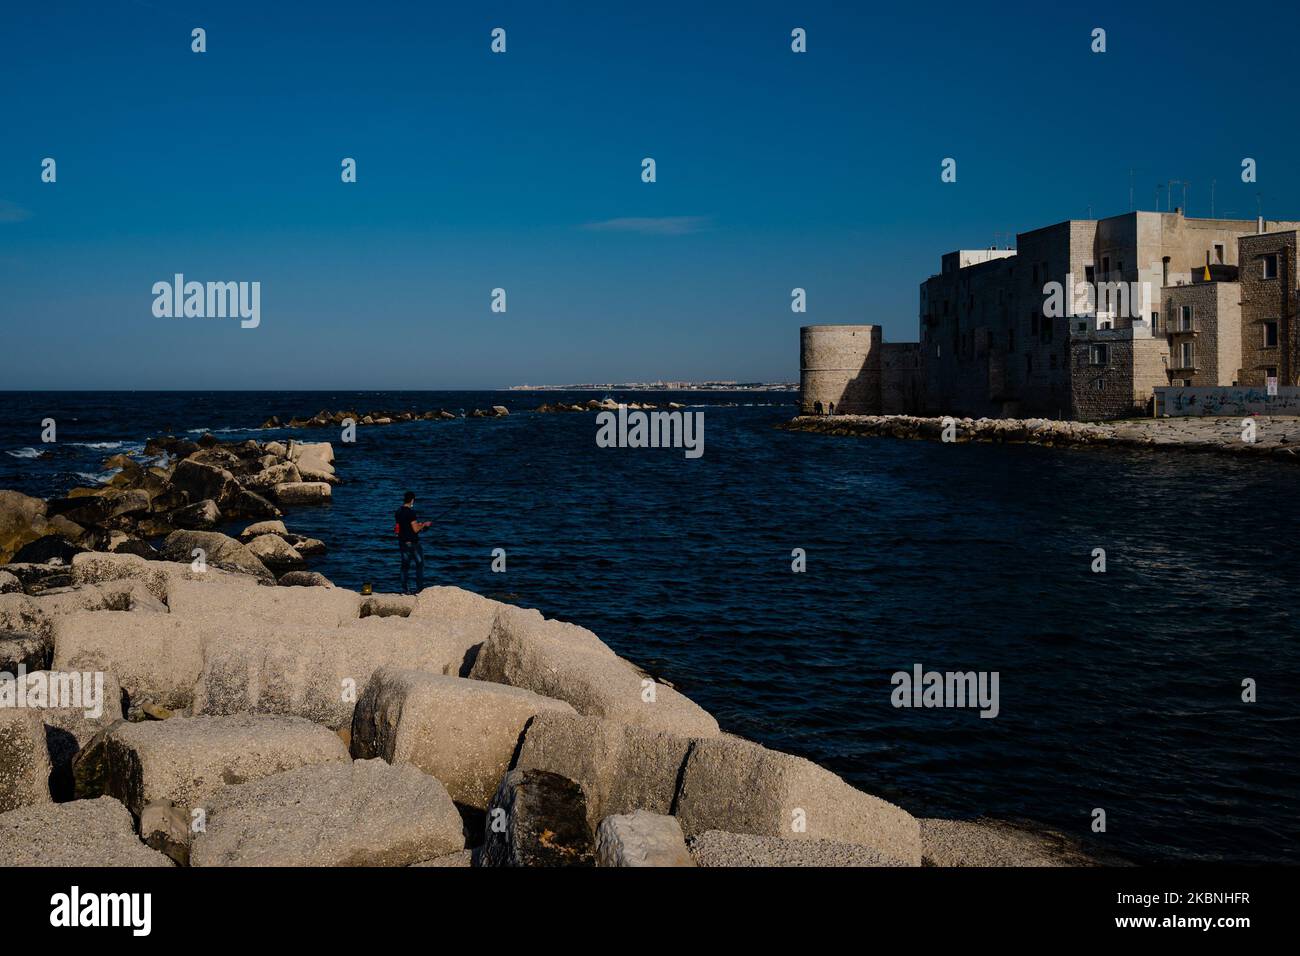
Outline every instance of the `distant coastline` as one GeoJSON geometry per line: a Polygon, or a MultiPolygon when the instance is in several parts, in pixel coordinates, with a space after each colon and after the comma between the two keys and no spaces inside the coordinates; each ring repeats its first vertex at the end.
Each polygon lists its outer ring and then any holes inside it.
{"type": "Polygon", "coordinates": [[[711,382],[665,382],[643,383],[638,382],[569,384],[563,385],[531,385],[527,384],[510,386],[505,391],[591,391],[614,390],[652,392],[727,391],[798,391],[798,383],[759,383],[711,382]]]}

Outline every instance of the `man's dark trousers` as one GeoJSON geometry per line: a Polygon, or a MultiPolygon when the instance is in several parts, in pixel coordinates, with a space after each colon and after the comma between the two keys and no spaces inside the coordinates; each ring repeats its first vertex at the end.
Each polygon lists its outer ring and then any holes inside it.
{"type": "Polygon", "coordinates": [[[401,565],[402,587],[404,593],[409,592],[408,579],[410,566],[414,563],[416,579],[416,590],[420,591],[424,589],[423,576],[424,557],[421,542],[417,539],[409,541],[399,541],[401,553],[401,565]]]}

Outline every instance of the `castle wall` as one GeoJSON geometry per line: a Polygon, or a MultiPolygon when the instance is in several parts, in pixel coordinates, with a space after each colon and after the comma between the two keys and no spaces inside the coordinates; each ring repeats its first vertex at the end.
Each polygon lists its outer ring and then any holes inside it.
{"type": "Polygon", "coordinates": [[[881,414],[882,332],[878,325],[821,325],[801,327],[800,414],[881,414]]]}

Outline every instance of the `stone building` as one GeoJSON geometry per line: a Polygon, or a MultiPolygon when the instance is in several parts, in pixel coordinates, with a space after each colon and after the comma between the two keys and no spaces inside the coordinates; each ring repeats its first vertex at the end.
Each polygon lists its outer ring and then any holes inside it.
{"type": "Polygon", "coordinates": [[[922,406],[921,390],[922,382],[920,349],[917,343],[883,343],[881,326],[873,325],[816,325],[801,328],[800,412],[809,415],[918,413],[922,406]]]}
{"type": "Polygon", "coordinates": [[[1215,271],[1208,280],[1194,276],[1191,283],[1161,289],[1161,320],[1155,331],[1167,344],[1166,362],[1167,380],[1158,384],[1181,386],[1228,386],[1239,383],[1242,337],[1242,300],[1235,266],[1215,271]]]}
{"type": "MultiPolygon", "coordinates": [[[[1239,238],[1263,229],[1254,220],[1190,219],[1176,212],[1134,212],[1098,220],[1070,220],[1017,235],[1017,250],[959,251],[943,256],[941,273],[926,280],[920,288],[920,332],[926,409],[930,414],[1104,418],[1149,413],[1153,386],[1169,384],[1167,339],[1154,331],[1159,324],[1163,289],[1192,282],[1193,273],[1206,267],[1236,265],[1239,238]],[[1061,292],[1054,304],[1049,290],[1053,284],[1061,292]]],[[[1298,223],[1271,223],[1273,229],[1295,229],[1298,223]]]]}
{"type": "Polygon", "coordinates": [[[1264,386],[1268,377],[1277,377],[1280,386],[1300,385],[1300,336],[1295,315],[1297,291],[1300,287],[1300,278],[1297,274],[1297,233],[1295,228],[1243,237],[1240,241],[1241,347],[1239,383],[1243,385],[1264,386]]]}

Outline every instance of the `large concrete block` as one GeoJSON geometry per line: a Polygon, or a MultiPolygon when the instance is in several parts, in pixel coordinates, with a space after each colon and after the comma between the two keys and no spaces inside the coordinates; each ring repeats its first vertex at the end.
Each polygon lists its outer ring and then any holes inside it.
{"type": "Polygon", "coordinates": [[[1027,867],[1096,866],[1102,862],[1086,853],[1077,841],[1061,833],[1044,829],[1038,830],[994,820],[963,820],[921,819],[920,826],[924,865],[951,867],[991,867],[1004,866],[1027,867]]]}
{"type": "Polygon", "coordinates": [[[191,705],[195,685],[202,671],[203,628],[195,621],[172,614],[142,614],[134,612],[104,611],[68,614],[55,619],[53,670],[102,671],[113,673],[132,699],[150,700],[171,710],[183,710],[191,705]]]}
{"type": "Polygon", "coordinates": [[[111,673],[85,672],[33,671],[24,677],[28,707],[43,721],[51,769],[48,786],[54,800],[72,800],[74,791],[72,763],[80,749],[99,732],[122,718],[120,685],[111,673]]]}
{"type": "Polygon", "coordinates": [[[176,580],[171,585],[168,603],[172,613],[229,622],[237,617],[242,622],[255,618],[287,627],[300,629],[308,627],[335,628],[357,621],[360,616],[360,596],[354,592],[342,589],[302,591],[289,588],[258,587],[251,579],[227,575],[209,580],[176,580]]]}
{"type": "Polygon", "coordinates": [[[869,846],[908,865],[921,864],[920,830],[917,820],[901,808],[855,789],[833,773],[805,759],[773,751],[747,741],[719,738],[694,741],[686,761],[676,801],[676,814],[689,838],[711,829],[797,840],[823,839],[869,846]]]}
{"type": "Polygon", "coordinates": [[[598,826],[596,841],[596,865],[603,867],[690,867],[696,865],[687,849],[680,826],[674,817],[638,810],[631,814],[607,816],[598,826]]]}
{"type": "Polygon", "coordinates": [[[380,759],[306,766],[221,789],[209,800],[205,831],[195,834],[190,857],[191,866],[405,866],[462,850],[465,844],[462,820],[446,790],[437,780],[406,764],[391,766],[380,759]]]}
{"type": "Polygon", "coordinates": [[[590,631],[565,622],[544,619],[538,611],[504,606],[498,613],[490,635],[478,653],[470,677],[529,689],[541,695],[567,701],[581,714],[604,717],[649,729],[684,736],[710,737],[720,733],[715,719],[700,707],[667,685],[655,683],[631,664],[619,657],[590,631]]]}
{"type": "Polygon", "coordinates": [[[6,867],[166,867],[174,865],[166,856],[142,844],[134,831],[131,813],[118,801],[108,797],[27,807],[0,814],[0,859],[6,867]]]}
{"type": "Polygon", "coordinates": [[[696,864],[702,867],[855,867],[903,866],[900,861],[873,848],[856,844],[817,839],[807,840],[791,840],[778,837],[730,833],[710,829],[690,841],[690,852],[696,864]]]}
{"type": "Polygon", "coordinates": [[[558,773],[581,784],[585,793],[592,830],[607,816],[645,810],[664,815],[671,812],[679,776],[691,744],[691,739],[652,731],[606,719],[549,712],[539,714],[527,727],[516,764],[521,769],[533,768],[558,773]]]}
{"type": "Polygon", "coordinates": [[[275,626],[250,620],[227,630],[220,640],[206,640],[201,674],[194,692],[193,709],[194,714],[270,713],[300,715],[336,729],[350,726],[356,700],[377,668],[388,664],[440,674],[457,674],[462,666],[464,650],[458,642],[428,628],[424,623],[398,618],[370,617],[353,621],[345,627],[295,627],[288,624],[275,626]]]}
{"type": "MultiPolygon", "coordinates": [[[[467,651],[476,654],[478,649],[489,637],[498,612],[507,605],[460,588],[447,586],[427,587],[417,596],[409,617],[425,620],[452,639],[459,641],[467,651]]],[[[473,655],[469,654],[469,663],[473,664],[473,655]]]]}
{"type": "Polygon", "coordinates": [[[581,785],[562,776],[545,771],[514,769],[506,774],[489,804],[483,844],[479,856],[479,866],[594,866],[592,834],[588,825],[586,808],[581,785]]]}
{"type": "Polygon", "coordinates": [[[155,561],[149,561],[137,555],[112,553],[88,552],[76,555],[71,563],[74,582],[78,586],[123,580],[134,580],[143,583],[158,601],[167,601],[168,582],[172,577],[183,575],[189,570],[189,564],[155,561]]]}
{"type": "Polygon", "coordinates": [[[241,715],[224,717],[174,717],[167,720],[117,724],[104,735],[105,757],[104,794],[118,798],[138,817],[147,803],[169,801],[185,811],[207,806],[206,802],[223,786],[242,783],[306,765],[349,761],[347,750],[338,736],[324,727],[296,717],[241,715]]]}
{"type": "MultiPolygon", "coordinates": [[[[37,713],[29,708],[0,707],[0,813],[35,804],[52,802],[49,784],[51,769],[44,724],[37,713]]],[[[6,687],[0,681],[0,694],[16,690],[12,678],[6,687]]]]}
{"type": "Polygon", "coordinates": [[[195,552],[200,550],[204,566],[249,575],[269,585],[275,585],[275,577],[270,571],[246,546],[235,539],[219,532],[182,530],[173,532],[163,541],[160,551],[170,561],[182,562],[196,560],[195,552]]]}
{"type": "Polygon", "coordinates": [[[527,721],[542,712],[573,714],[572,706],[519,688],[386,666],[374,672],[357,706],[352,723],[352,755],[358,759],[380,757],[392,763],[407,762],[441,781],[456,802],[484,810],[510,764],[527,721]]]}

